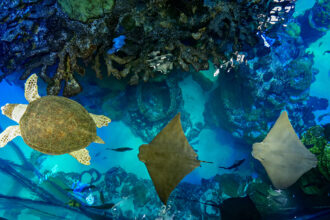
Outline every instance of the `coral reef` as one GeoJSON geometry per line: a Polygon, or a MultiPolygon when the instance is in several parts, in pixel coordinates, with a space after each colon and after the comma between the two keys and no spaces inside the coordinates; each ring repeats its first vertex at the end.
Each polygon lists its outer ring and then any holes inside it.
{"type": "Polygon", "coordinates": [[[293,192],[285,190],[274,190],[270,185],[263,182],[254,182],[249,185],[247,189],[247,193],[254,202],[257,208],[263,217],[268,215],[270,216],[277,213],[288,213],[292,212],[297,207],[298,203],[297,199],[293,196],[293,192]]]}
{"type": "MultiPolygon", "coordinates": [[[[236,174],[217,175],[209,179],[202,179],[201,185],[181,182],[171,195],[167,207],[162,205],[153,186],[151,180],[140,179],[133,174],[127,172],[119,167],[113,167],[104,173],[100,173],[93,168],[82,173],[67,173],[59,172],[39,183],[39,177],[34,175],[32,170],[40,170],[39,164],[33,165],[26,160],[26,164],[19,165],[0,158],[0,176],[7,181],[15,180],[15,185],[9,187],[9,191],[4,195],[0,194],[0,213],[3,217],[11,219],[13,217],[20,216],[31,217],[27,213],[31,211],[39,216],[56,217],[66,217],[84,219],[122,219],[143,218],[147,217],[151,219],[175,217],[179,219],[196,218],[220,218],[220,204],[228,198],[249,195],[262,215],[266,218],[276,215],[277,219],[281,219],[296,215],[300,212],[297,208],[300,201],[306,209],[314,211],[325,204],[329,204],[329,197],[323,200],[313,199],[297,192],[273,190],[270,184],[264,182],[259,178],[244,178],[236,174]],[[80,182],[86,189],[72,190],[80,182]],[[94,204],[87,204],[91,197],[94,204]],[[35,178],[29,178],[32,174],[35,178]],[[26,192],[21,195],[21,191],[26,192]]],[[[16,152],[24,162],[24,156],[18,148],[16,152]]]]}
{"type": "Polygon", "coordinates": [[[181,0],[177,1],[168,0],[164,1],[151,0],[143,2],[135,0],[126,1],[120,0],[116,1],[110,0],[91,1],[59,0],[40,0],[38,1],[7,1],[0,4],[0,30],[1,38],[0,42],[1,54],[0,68],[3,73],[0,79],[15,71],[23,72],[22,79],[26,79],[32,71],[38,71],[43,79],[48,85],[48,95],[56,95],[63,89],[63,96],[72,96],[78,94],[82,89],[76,74],[84,75],[84,68],[90,66],[94,69],[97,77],[102,78],[103,74],[102,65],[106,66],[108,76],[113,75],[118,79],[127,78],[129,84],[134,85],[159,75],[167,75],[173,68],[180,68],[188,72],[191,66],[197,71],[209,69],[208,59],[213,59],[213,63],[218,67],[231,68],[227,64],[238,51],[246,52],[252,49],[258,42],[257,31],[275,30],[292,12],[293,2],[288,0],[280,2],[271,0],[253,1],[217,1],[207,6],[202,1],[196,0],[189,2],[181,0]],[[114,46],[113,41],[120,36],[125,37],[125,44],[110,53],[106,53],[114,46]],[[274,14],[274,10],[285,7],[286,9],[274,14]]]}
{"type": "Polygon", "coordinates": [[[305,48],[303,43],[299,37],[292,38],[290,34],[284,31],[276,38],[280,39],[281,44],[271,46],[266,54],[261,54],[257,51],[258,55],[249,61],[248,64],[242,63],[231,69],[230,73],[222,74],[221,78],[217,87],[212,91],[204,113],[207,123],[211,125],[221,126],[232,132],[234,136],[244,139],[251,143],[262,140],[265,136],[267,131],[271,128],[272,123],[283,109],[287,110],[296,132],[300,133],[315,125],[313,111],[327,108],[328,104],[326,100],[314,97],[309,97],[309,88],[314,79],[317,72],[313,67],[313,55],[304,52],[305,48]]]}
{"type": "Polygon", "coordinates": [[[324,128],[320,126],[316,126],[311,128],[303,134],[302,138],[302,142],[307,146],[311,146],[310,151],[317,156],[318,160],[318,169],[323,176],[329,181],[330,181],[330,143],[325,137],[324,128]]]}
{"type": "Polygon", "coordinates": [[[310,147],[310,151],[317,156],[318,162],[318,166],[314,169],[305,174],[300,180],[299,184],[301,188],[306,194],[313,195],[325,195],[330,193],[329,183],[330,181],[330,142],[326,139],[325,134],[325,129],[320,126],[314,126],[307,130],[303,135],[301,139],[305,145],[310,147]]]}
{"type": "Polygon", "coordinates": [[[58,0],[58,4],[60,5],[62,9],[70,18],[71,19],[78,20],[84,22],[88,21],[88,20],[104,16],[104,14],[110,13],[114,5],[114,0],[96,0],[92,1],[86,0],[58,0]]]}
{"type": "Polygon", "coordinates": [[[313,7],[305,12],[303,16],[301,16],[297,17],[295,22],[299,23],[301,29],[301,33],[300,35],[305,45],[309,45],[314,42],[321,37],[325,35],[330,26],[330,17],[329,12],[330,8],[330,4],[329,0],[317,0],[313,7]]]}

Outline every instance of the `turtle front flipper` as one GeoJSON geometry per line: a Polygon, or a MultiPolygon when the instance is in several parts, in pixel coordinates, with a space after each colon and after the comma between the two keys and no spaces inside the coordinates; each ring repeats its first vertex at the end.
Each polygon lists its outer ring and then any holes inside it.
{"type": "Polygon", "coordinates": [[[37,84],[38,76],[36,74],[32,74],[27,80],[25,84],[25,97],[28,102],[31,102],[40,98],[39,94],[38,93],[38,88],[37,84]]]}
{"type": "Polygon", "coordinates": [[[86,165],[90,165],[90,162],[91,158],[87,149],[83,148],[85,149],[82,149],[68,153],[76,159],[82,164],[86,165]]]}
{"type": "Polygon", "coordinates": [[[17,124],[16,126],[10,126],[5,129],[0,135],[0,148],[4,147],[5,145],[16,137],[21,135],[20,128],[17,124]]]}
{"type": "Polygon", "coordinates": [[[111,119],[103,115],[98,115],[90,113],[89,113],[90,115],[93,119],[97,127],[100,128],[104,126],[107,126],[111,121],[111,119]]]}

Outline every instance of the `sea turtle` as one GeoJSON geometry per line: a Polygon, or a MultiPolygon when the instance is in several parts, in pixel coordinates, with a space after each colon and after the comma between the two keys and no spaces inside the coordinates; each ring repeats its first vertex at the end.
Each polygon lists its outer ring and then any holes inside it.
{"type": "Polygon", "coordinates": [[[104,144],[103,140],[97,136],[96,127],[107,126],[111,121],[108,117],[101,115],[97,115],[90,113],[81,105],[77,102],[67,98],[58,96],[50,96],[40,97],[38,93],[37,79],[37,75],[33,74],[27,80],[25,84],[25,97],[29,104],[7,104],[1,107],[2,113],[19,124],[14,126],[7,127],[0,135],[0,148],[5,146],[8,142],[18,136],[22,136],[25,143],[32,148],[45,154],[58,155],[67,153],[74,157],[81,163],[85,165],[90,165],[90,156],[86,147],[92,142],[104,144]]]}

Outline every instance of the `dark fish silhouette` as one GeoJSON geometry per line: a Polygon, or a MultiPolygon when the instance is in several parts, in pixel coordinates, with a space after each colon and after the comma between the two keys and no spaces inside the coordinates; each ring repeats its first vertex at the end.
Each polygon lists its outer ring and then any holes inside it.
{"type": "Polygon", "coordinates": [[[324,55],[328,53],[330,53],[330,50],[326,50],[328,51],[324,51],[323,54],[324,55]]]}
{"type": "Polygon", "coordinates": [[[106,148],[106,150],[110,150],[120,152],[130,151],[134,149],[132,148],[126,147],[122,147],[120,148],[106,148]]]}
{"type": "Polygon", "coordinates": [[[239,166],[243,165],[242,164],[245,160],[246,159],[243,159],[239,160],[232,165],[228,167],[225,167],[219,166],[219,168],[226,169],[230,170],[233,169],[237,170],[239,166]]]}
{"type": "Polygon", "coordinates": [[[110,209],[114,207],[116,205],[113,203],[107,203],[102,205],[96,206],[89,206],[89,207],[97,209],[110,209]]]}

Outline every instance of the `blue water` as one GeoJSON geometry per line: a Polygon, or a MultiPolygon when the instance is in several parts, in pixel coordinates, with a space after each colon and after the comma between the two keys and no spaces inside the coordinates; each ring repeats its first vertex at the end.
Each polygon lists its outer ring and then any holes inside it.
{"type": "MultiPolygon", "coordinates": [[[[95,168],[99,173],[105,173],[111,168],[120,167],[126,172],[134,175],[141,180],[151,180],[144,163],[138,160],[139,146],[146,143],[134,130],[130,125],[120,120],[113,120],[108,126],[97,129],[97,134],[105,141],[105,145],[92,143],[88,147],[91,158],[91,166],[84,166],[68,155],[45,156],[44,160],[38,170],[44,176],[48,176],[43,181],[47,182],[49,178],[55,178],[59,175],[70,174],[74,173],[78,174],[95,168]],[[119,147],[131,147],[133,151],[119,152],[105,150],[105,148],[116,148],[119,147]]],[[[197,151],[198,159],[212,162],[215,164],[203,164],[188,175],[181,181],[203,186],[203,180],[219,175],[236,173],[243,178],[249,176],[258,177],[251,154],[251,145],[240,139],[235,138],[230,131],[220,127],[203,127],[199,134],[190,141],[193,148],[197,151]],[[218,166],[229,166],[244,157],[245,161],[238,171],[219,169],[218,166]]],[[[193,125],[200,124],[205,124],[205,105],[211,93],[216,87],[218,77],[212,77],[216,69],[212,68],[208,71],[200,71],[212,80],[212,90],[206,91],[190,76],[179,82],[183,100],[183,109],[190,114],[190,120],[193,125]]],[[[330,31],[311,45],[305,50],[311,52],[315,55],[313,67],[319,71],[310,88],[310,96],[314,96],[327,99],[330,104],[330,93],[329,89],[330,83],[329,67],[330,53],[322,53],[330,48],[330,31]]],[[[19,81],[20,72],[12,75],[0,83],[0,106],[10,103],[28,104],[24,97],[23,81],[19,81]]],[[[16,180],[0,172],[0,188],[1,194],[33,199],[33,192],[28,191],[16,180]]],[[[123,213],[131,212],[129,219],[139,215],[139,219],[150,219],[146,217],[141,218],[141,212],[148,216],[149,212],[161,212],[161,205],[156,206],[157,210],[140,209],[134,206],[134,196],[128,195],[121,196],[119,192],[116,198],[122,198],[112,202],[120,204],[116,207],[123,213]]],[[[16,150],[9,144],[5,147],[0,149],[0,159],[5,159],[20,165],[24,164],[18,157],[16,150]]],[[[20,213],[16,219],[57,219],[54,217],[44,215],[39,211],[31,209],[25,213],[20,213]]],[[[17,137],[12,142],[17,145],[28,161],[33,150],[25,144],[21,137],[17,137]]],[[[299,16],[307,9],[313,6],[314,1],[298,0],[294,16],[299,16]]],[[[71,98],[84,105],[88,105],[89,92],[86,88],[77,96],[71,98]]],[[[0,131],[11,125],[17,124],[5,116],[0,114],[0,131]]],[[[39,95],[46,96],[46,84],[39,79],[39,95]]],[[[330,112],[330,105],[326,109],[312,112],[316,118],[330,112]]],[[[88,219],[76,213],[62,212],[68,213],[69,219],[88,219]]],[[[315,123],[321,125],[330,123],[330,114],[315,123]]],[[[112,117],[107,111],[106,105],[96,107],[103,114],[112,117]]],[[[41,179],[31,173],[27,178],[37,183],[41,179]]],[[[89,184],[92,176],[85,176],[79,181],[89,184]]],[[[149,196],[153,199],[157,196],[155,191],[150,188],[149,196]]],[[[173,215],[159,215],[165,219],[173,217],[173,215]]],[[[102,179],[99,184],[103,186],[107,181],[102,179]]],[[[0,217],[7,212],[0,209],[0,217]]],[[[47,210],[47,206],[43,206],[42,210],[47,210]]],[[[21,173],[28,176],[27,172],[21,173]]],[[[111,211],[116,214],[116,209],[111,211]]],[[[189,220],[188,214],[185,218],[189,220]]],[[[93,108],[88,111],[93,112],[93,108]]]]}

